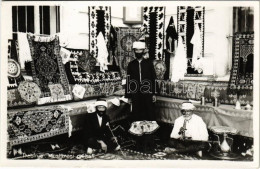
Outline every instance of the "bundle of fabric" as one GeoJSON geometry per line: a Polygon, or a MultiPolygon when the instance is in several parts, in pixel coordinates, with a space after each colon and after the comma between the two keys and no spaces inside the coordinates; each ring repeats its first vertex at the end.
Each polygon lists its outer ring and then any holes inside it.
{"type": "Polygon", "coordinates": [[[107,6],[92,6],[88,8],[89,18],[89,48],[91,55],[95,58],[96,58],[98,54],[97,51],[97,37],[100,32],[102,32],[106,44],[108,43],[110,31],[111,23],[111,7],[107,6]]]}
{"type": "Polygon", "coordinates": [[[27,36],[31,52],[32,58],[31,66],[33,79],[36,84],[40,87],[42,94],[39,100],[38,99],[38,104],[44,104],[49,102],[53,102],[71,100],[72,98],[67,77],[65,72],[64,67],[60,53],[59,38],[57,35],[51,36],[45,37],[47,36],[41,36],[29,34],[27,36]],[[59,96],[54,99],[52,95],[57,88],[59,92],[59,96]]]}
{"type": "Polygon", "coordinates": [[[117,40],[118,38],[117,45],[117,54],[119,63],[120,71],[122,78],[124,79],[126,78],[126,74],[128,63],[135,59],[135,57],[133,49],[133,42],[137,41],[140,37],[141,36],[141,32],[139,28],[128,28],[120,27],[118,28],[117,29],[117,40]]]}
{"type": "Polygon", "coordinates": [[[150,6],[152,7],[147,6],[143,8],[143,19],[144,17],[143,27],[148,31],[149,37],[149,58],[158,60],[163,60],[164,38],[164,27],[165,7],[158,7],[150,6]]]}
{"type": "Polygon", "coordinates": [[[69,132],[69,113],[67,108],[57,107],[59,106],[55,106],[51,108],[34,109],[36,110],[29,109],[25,111],[12,111],[8,113],[8,131],[9,141],[11,146],[30,142],[42,139],[69,132]]]}
{"type": "Polygon", "coordinates": [[[229,84],[229,88],[231,93],[236,94],[244,94],[252,92],[253,88],[253,75],[254,55],[254,33],[238,33],[234,35],[234,47],[233,62],[230,79],[229,84]]]}

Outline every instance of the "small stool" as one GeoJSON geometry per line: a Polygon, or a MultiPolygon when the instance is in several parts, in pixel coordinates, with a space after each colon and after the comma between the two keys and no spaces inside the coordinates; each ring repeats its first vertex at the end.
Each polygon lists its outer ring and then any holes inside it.
{"type": "Polygon", "coordinates": [[[130,128],[129,131],[132,134],[136,136],[137,143],[139,148],[142,148],[144,152],[151,150],[149,149],[153,148],[154,142],[153,135],[152,135],[159,127],[159,126],[156,121],[137,121],[132,123],[130,128]]]}
{"type": "Polygon", "coordinates": [[[226,160],[237,159],[239,157],[238,155],[233,153],[231,147],[232,146],[228,144],[227,139],[230,139],[232,142],[231,144],[233,144],[233,140],[231,137],[228,137],[228,134],[234,135],[238,133],[238,130],[234,128],[225,126],[211,126],[213,127],[209,127],[209,131],[210,130],[217,136],[218,140],[219,147],[221,151],[213,152],[209,155],[211,155],[216,158],[226,160]],[[223,135],[223,139],[222,143],[220,143],[220,139],[218,135],[223,135]]]}

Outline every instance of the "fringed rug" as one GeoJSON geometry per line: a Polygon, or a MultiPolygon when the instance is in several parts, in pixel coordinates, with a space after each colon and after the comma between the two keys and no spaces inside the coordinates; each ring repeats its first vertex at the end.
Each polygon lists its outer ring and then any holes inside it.
{"type": "MultiPolygon", "coordinates": [[[[33,61],[31,63],[32,73],[34,82],[40,87],[42,94],[41,98],[47,97],[51,97],[51,90],[49,87],[50,84],[61,84],[63,89],[64,95],[66,95],[66,100],[70,100],[71,98],[71,93],[66,75],[60,54],[59,39],[57,35],[56,35],[52,37],[43,37],[30,34],[27,35],[29,36],[27,36],[32,56],[33,61]]],[[[39,101],[40,105],[42,101],[39,101]]]]}
{"type": "Polygon", "coordinates": [[[66,133],[69,131],[69,116],[67,108],[58,107],[54,106],[56,107],[34,110],[20,111],[16,111],[8,112],[8,130],[9,140],[10,146],[26,143],[42,139],[51,137],[55,135],[66,133]]]}

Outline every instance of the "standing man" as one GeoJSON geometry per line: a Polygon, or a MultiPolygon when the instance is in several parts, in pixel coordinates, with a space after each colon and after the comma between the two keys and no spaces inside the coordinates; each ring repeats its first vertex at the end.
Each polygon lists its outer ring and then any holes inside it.
{"type": "Polygon", "coordinates": [[[209,147],[208,138],[208,134],[207,127],[202,118],[192,113],[194,112],[195,106],[190,102],[184,102],[182,105],[181,110],[182,116],[179,117],[175,120],[174,127],[170,136],[169,145],[169,146],[173,148],[167,148],[164,150],[168,153],[178,152],[179,153],[197,153],[197,155],[202,156],[202,150],[208,149],[209,147]]]}
{"type": "Polygon", "coordinates": [[[133,47],[136,59],[135,59],[129,63],[127,69],[126,90],[125,97],[129,98],[132,103],[132,121],[143,121],[141,120],[153,121],[155,120],[154,103],[156,100],[156,95],[155,97],[156,89],[156,85],[155,79],[156,81],[156,76],[153,64],[151,60],[149,59],[144,59],[145,43],[143,42],[138,41],[133,43],[133,47]]]}

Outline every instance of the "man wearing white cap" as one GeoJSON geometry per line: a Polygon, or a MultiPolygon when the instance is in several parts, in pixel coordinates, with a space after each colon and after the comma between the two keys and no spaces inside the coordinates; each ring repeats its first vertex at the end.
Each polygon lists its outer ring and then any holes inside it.
{"type": "Polygon", "coordinates": [[[182,116],[179,117],[175,120],[174,127],[170,136],[171,137],[169,141],[169,146],[175,148],[166,148],[165,151],[169,153],[172,152],[177,152],[181,153],[190,152],[197,152],[198,156],[202,156],[202,152],[201,150],[207,149],[209,145],[207,142],[208,140],[208,134],[207,127],[202,118],[197,115],[193,114],[195,107],[191,102],[184,102],[182,105],[181,110],[182,116]]]}
{"type": "Polygon", "coordinates": [[[95,151],[92,150],[102,150],[105,152],[112,150],[114,150],[117,146],[116,142],[116,138],[114,137],[113,136],[109,128],[109,118],[106,114],[107,104],[106,100],[102,99],[97,99],[96,103],[95,101],[96,112],[87,114],[85,124],[85,130],[84,128],[85,134],[85,142],[88,146],[87,153],[91,154],[95,151]]]}
{"type": "Polygon", "coordinates": [[[145,49],[145,43],[143,42],[138,41],[133,43],[133,47],[136,59],[132,61],[128,64],[127,70],[126,89],[125,97],[130,99],[132,102],[132,115],[133,113],[132,120],[134,121],[138,121],[147,120],[151,121],[155,120],[154,109],[154,102],[156,101],[155,92],[156,92],[155,87],[156,87],[155,82],[156,76],[153,64],[151,60],[149,59],[144,59],[145,49]]]}

